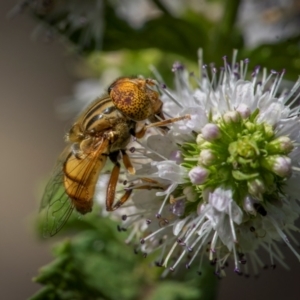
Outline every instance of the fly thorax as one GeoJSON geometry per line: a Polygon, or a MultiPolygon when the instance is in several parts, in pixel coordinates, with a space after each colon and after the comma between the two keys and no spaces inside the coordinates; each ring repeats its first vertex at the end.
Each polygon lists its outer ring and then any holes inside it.
{"type": "Polygon", "coordinates": [[[114,138],[111,144],[110,151],[111,152],[117,151],[123,149],[125,149],[129,142],[130,142],[131,134],[131,130],[134,128],[135,124],[133,121],[128,121],[126,122],[119,122],[119,123],[115,125],[113,132],[114,138]]]}

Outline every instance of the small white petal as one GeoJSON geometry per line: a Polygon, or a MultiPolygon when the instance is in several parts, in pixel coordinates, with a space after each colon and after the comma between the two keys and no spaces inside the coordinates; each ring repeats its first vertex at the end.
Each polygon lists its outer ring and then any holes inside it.
{"type": "Polygon", "coordinates": [[[252,82],[241,80],[240,80],[236,82],[235,87],[235,88],[231,101],[232,108],[237,107],[241,104],[244,104],[249,107],[252,107],[254,102],[253,96],[254,94],[254,87],[252,82]]]}
{"type": "Polygon", "coordinates": [[[258,122],[266,122],[271,125],[275,125],[280,119],[282,114],[282,112],[284,109],[283,105],[277,102],[273,103],[272,103],[267,107],[264,108],[266,109],[262,109],[260,113],[258,118],[258,122]]]}
{"type": "Polygon", "coordinates": [[[209,198],[209,203],[217,210],[221,212],[227,212],[229,204],[232,200],[232,191],[230,190],[225,190],[221,188],[217,188],[213,193],[210,193],[209,198]]]}
{"type": "Polygon", "coordinates": [[[232,200],[231,205],[231,210],[232,218],[235,223],[239,225],[240,224],[242,223],[243,217],[243,213],[241,209],[234,200],[233,202],[232,200]]]}
{"type": "Polygon", "coordinates": [[[188,220],[189,219],[185,218],[181,220],[180,219],[175,222],[173,228],[173,233],[175,236],[179,236],[178,235],[181,231],[183,227],[186,223],[188,220]]]}
{"type": "Polygon", "coordinates": [[[157,163],[156,166],[158,170],[157,174],[159,178],[171,180],[169,181],[179,183],[184,183],[185,179],[187,175],[187,172],[185,168],[179,165],[178,165],[173,161],[163,161],[157,163]]]}

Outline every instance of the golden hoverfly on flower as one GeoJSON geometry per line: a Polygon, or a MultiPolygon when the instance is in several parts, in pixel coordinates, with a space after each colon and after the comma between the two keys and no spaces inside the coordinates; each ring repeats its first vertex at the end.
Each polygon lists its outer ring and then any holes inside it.
{"type": "MultiPolygon", "coordinates": [[[[166,129],[166,125],[189,118],[189,115],[169,119],[165,119],[162,109],[163,104],[155,88],[157,84],[155,80],[149,79],[124,77],[116,80],[109,87],[107,93],[90,104],[79,116],[67,135],[66,139],[69,144],[63,152],[52,177],[46,187],[41,204],[41,214],[45,213],[44,226],[44,234],[52,236],[59,232],[71,215],[74,209],[84,215],[92,210],[96,184],[108,158],[114,164],[107,187],[106,196],[106,211],[113,211],[117,209],[127,201],[132,193],[132,189],[126,189],[123,195],[119,200],[115,201],[116,186],[118,181],[121,166],[118,160],[121,155],[126,170],[131,174],[135,174],[135,170],[126,151],[126,147],[129,143],[132,136],[138,138],[143,137],[149,127],[158,127],[166,129]],[[137,123],[148,119],[152,124],[144,124],[137,132],[137,123]]],[[[147,184],[143,188],[150,188],[147,184]]]]}

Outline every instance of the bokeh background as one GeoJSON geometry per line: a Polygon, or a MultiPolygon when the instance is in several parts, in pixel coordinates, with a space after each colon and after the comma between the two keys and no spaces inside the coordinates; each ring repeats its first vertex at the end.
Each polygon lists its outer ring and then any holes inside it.
{"type": "MultiPolygon", "coordinates": [[[[37,284],[32,282],[32,278],[37,275],[39,268],[52,260],[50,249],[55,242],[61,240],[59,236],[52,239],[43,241],[37,237],[34,227],[34,222],[38,209],[41,189],[56,159],[63,148],[63,136],[72,121],[63,121],[57,116],[56,104],[74,93],[74,86],[84,76],[75,71],[82,63],[80,56],[69,50],[64,43],[55,40],[47,41],[46,37],[33,40],[31,35],[38,23],[26,13],[9,20],[7,14],[15,4],[9,0],[1,0],[0,5],[0,79],[1,100],[0,119],[1,171],[0,242],[0,299],[17,300],[26,299],[31,296],[41,287],[37,284]]],[[[282,69],[288,66],[287,77],[295,82],[300,72],[299,44],[295,42],[299,36],[299,7],[296,1],[290,1],[292,9],[279,9],[276,1],[263,1],[267,13],[259,15],[248,1],[243,1],[244,8],[240,14],[239,23],[242,29],[244,39],[242,53],[248,53],[250,57],[266,62],[269,68],[280,63],[282,69]],[[290,53],[284,53],[287,44],[290,48],[290,53]],[[284,58],[277,56],[278,52],[283,53],[284,58]],[[272,52],[275,47],[277,52],[272,52]]],[[[219,281],[218,300],[233,299],[295,299],[299,299],[299,284],[300,264],[288,249],[285,249],[286,263],[292,267],[289,272],[278,266],[276,270],[269,269],[262,272],[259,279],[239,277],[228,269],[227,278],[219,281]]],[[[218,8],[211,7],[211,14],[218,18],[218,8]]],[[[232,54],[219,50],[219,55],[232,54]]],[[[213,0],[208,2],[215,5],[213,0]]]]}

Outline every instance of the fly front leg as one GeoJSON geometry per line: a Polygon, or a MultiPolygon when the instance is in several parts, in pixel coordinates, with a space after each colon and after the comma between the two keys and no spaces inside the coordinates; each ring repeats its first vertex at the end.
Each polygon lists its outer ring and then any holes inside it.
{"type": "Polygon", "coordinates": [[[142,138],[145,134],[148,128],[155,127],[164,127],[172,123],[191,118],[190,115],[184,115],[184,116],[172,118],[160,121],[146,125],[143,126],[141,130],[135,133],[135,137],[138,138],[142,138]]]}

